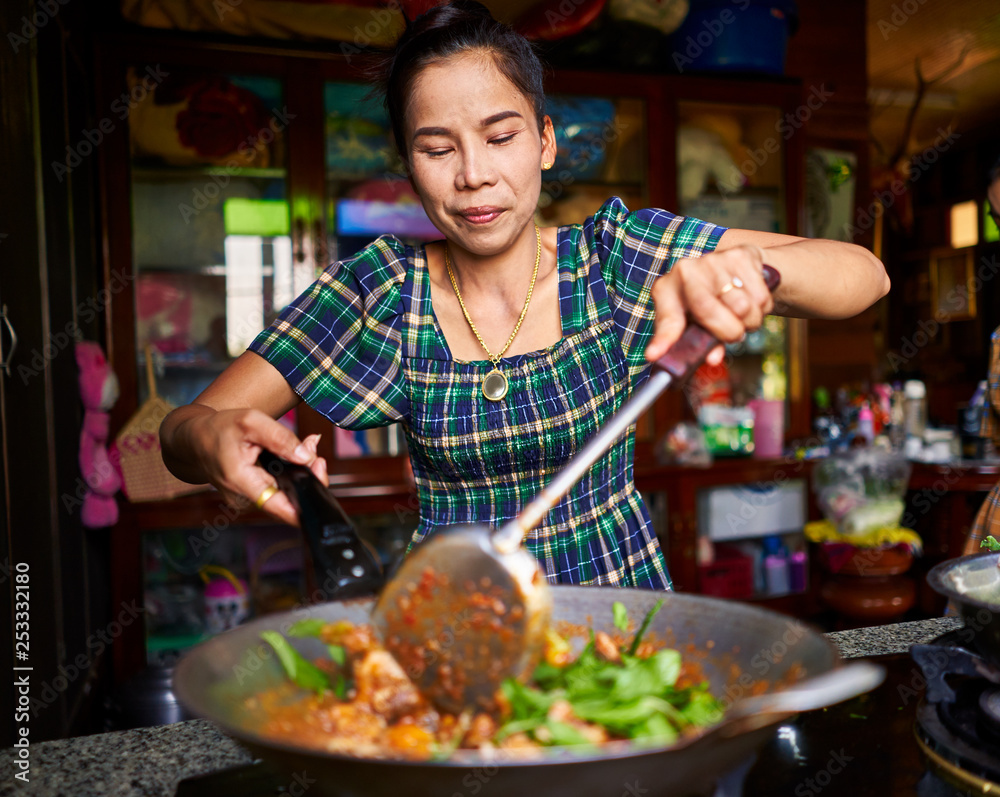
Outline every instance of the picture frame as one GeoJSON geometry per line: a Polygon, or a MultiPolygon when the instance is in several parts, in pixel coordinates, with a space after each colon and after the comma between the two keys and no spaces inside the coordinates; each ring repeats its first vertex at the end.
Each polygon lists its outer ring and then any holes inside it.
{"type": "Polygon", "coordinates": [[[975,319],[977,313],[974,266],[974,246],[961,249],[936,249],[931,252],[929,266],[932,310],[937,321],[944,322],[971,320],[975,319]]]}

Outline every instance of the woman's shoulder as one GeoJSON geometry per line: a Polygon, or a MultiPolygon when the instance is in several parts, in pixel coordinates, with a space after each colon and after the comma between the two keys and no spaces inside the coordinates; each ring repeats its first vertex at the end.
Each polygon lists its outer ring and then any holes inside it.
{"type": "Polygon", "coordinates": [[[393,235],[382,235],[351,256],[331,263],[324,271],[319,281],[327,283],[347,283],[355,285],[370,294],[383,292],[391,286],[400,284],[405,281],[407,272],[411,268],[413,260],[413,249],[393,235]]]}
{"type": "Polygon", "coordinates": [[[652,255],[658,250],[666,256],[693,256],[713,249],[726,228],[696,218],[677,214],[663,208],[647,207],[631,210],[619,196],[612,196],[590,217],[581,225],[572,225],[567,229],[577,233],[586,245],[595,247],[599,258],[614,252],[620,255],[630,250],[652,255]]]}
{"type": "Polygon", "coordinates": [[[595,225],[628,231],[645,231],[654,230],[671,231],[693,226],[715,227],[715,225],[659,207],[640,207],[632,211],[620,196],[612,196],[604,202],[592,218],[595,225]]]}

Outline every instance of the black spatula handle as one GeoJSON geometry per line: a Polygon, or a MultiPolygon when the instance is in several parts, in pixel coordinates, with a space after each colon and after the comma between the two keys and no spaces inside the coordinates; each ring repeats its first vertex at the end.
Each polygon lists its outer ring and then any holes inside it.
{"type": "Polygon", "coordinates": [[[298,512],[302,529],[311,552],[315,570],[315,580],[320,600],[338,600],[377,594],[384,582],[384,574],[377,556],[359,537],[353,525],[328,488],[319,481],[309,468],[289,462],[263,449],[257,463],[274,476],[279,486],[289,499],[298,512]]]}

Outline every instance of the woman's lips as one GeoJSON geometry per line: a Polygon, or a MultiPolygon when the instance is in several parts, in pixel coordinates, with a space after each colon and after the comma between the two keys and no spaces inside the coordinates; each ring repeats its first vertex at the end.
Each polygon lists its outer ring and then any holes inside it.
{"type": "Polygon", "coordinates": [[[500,216],[503,210],[500,208],[489,206],[468,208],[461,211],[460,215],[472,224],[485,224],[494,220],[500,216]]]}

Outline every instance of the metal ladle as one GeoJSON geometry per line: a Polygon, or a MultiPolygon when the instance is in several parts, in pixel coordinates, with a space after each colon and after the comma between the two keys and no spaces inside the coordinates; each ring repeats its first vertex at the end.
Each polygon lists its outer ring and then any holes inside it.
{"type": "MultiPolygon", "coordinates": [[[[551,598],[546,579],[536,559],[521,546],[524,538],[585,473],[668,387],[689,378],[719,341],[702,327],[691,323],[676,344],[654,364],[649,379],[518,516],[495,531],[484,525],[459,526],[440,530],[411,553],[381,591],[371,618],[384,644],[427,698],[443,709],[457,713],[465,709],[488,710],[494,707],[494,696],[505,677],[528,678],[539,660],[551,614],[551,598]]],[[[765,265],[763,278],[772,292],[781,280],[776,270],[765,265]]]]}

